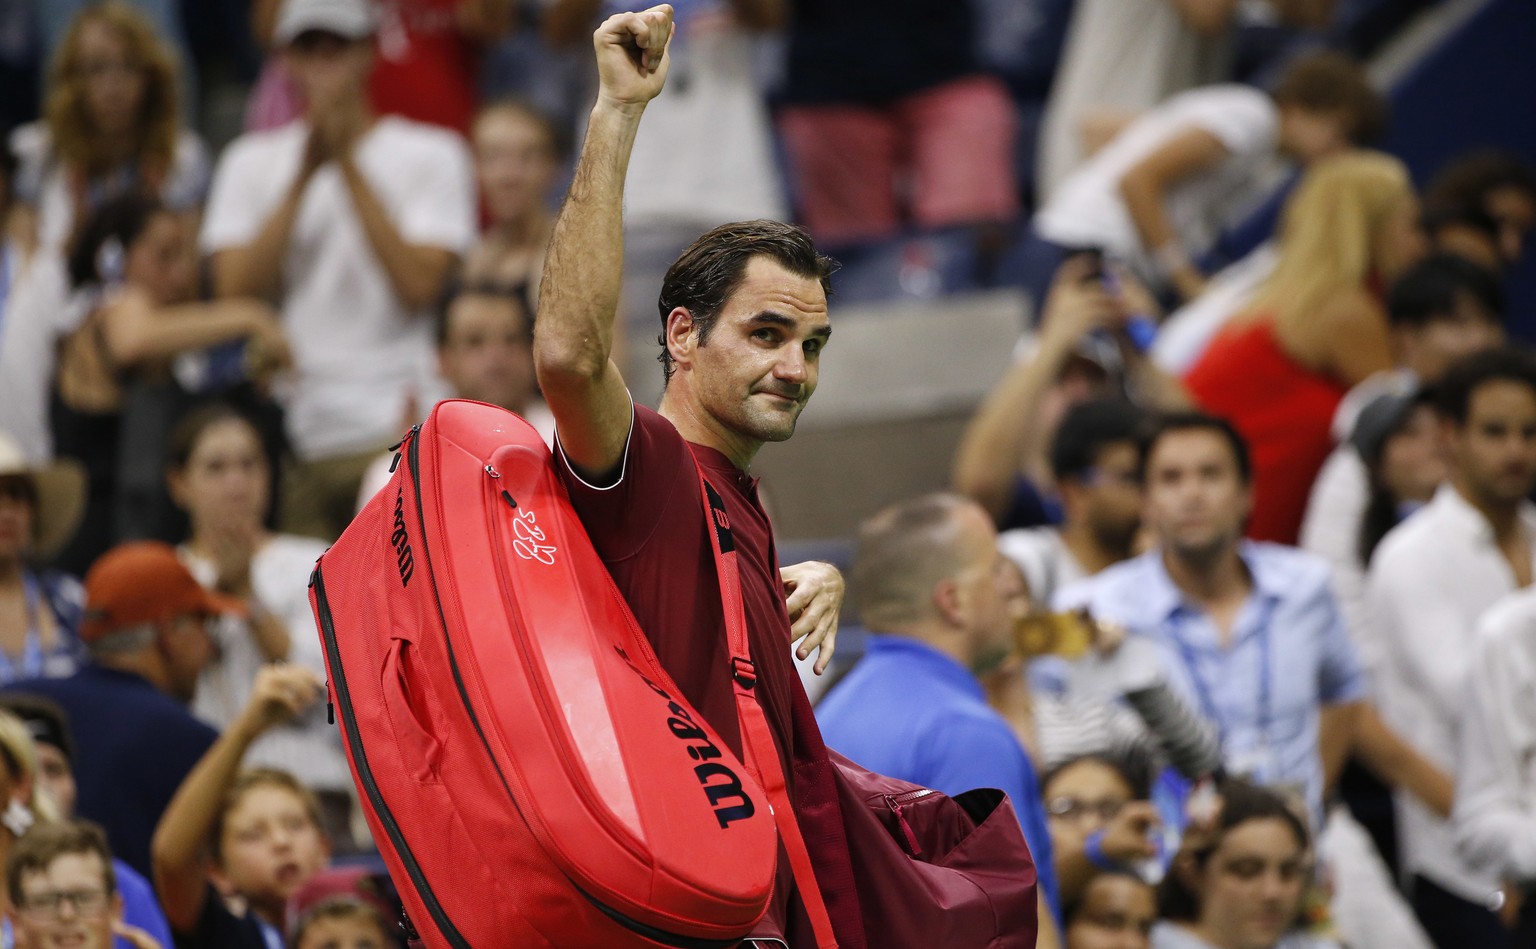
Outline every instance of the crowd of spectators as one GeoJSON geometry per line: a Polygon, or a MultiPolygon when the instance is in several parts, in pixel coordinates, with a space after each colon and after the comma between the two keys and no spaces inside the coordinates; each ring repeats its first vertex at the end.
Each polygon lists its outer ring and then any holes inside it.
{"type": "MultiPolygon", "coordinates": [[[[1008,790],[1040,870],[1041,947],[1238,949],[1514,947],[1536,940],[1536,507],[1536,355],[1507,341],[1506,279],[1536,222],[1536,172],[1474,140],[1421,193],[1398,158],[1369,149],[1389,120],[1384,97],[1338,32],[1331,0],[677,0],[670,78],[635,145],[627,197],[621,357],[648,361],[661,271],[693,236],[727,219],[791,218],[849,258],[914,230],[961,236],[1026,303],[1014,359],[965,428],[947,488],[876,512],[862,525],[848,569],[866,650],[816,707],[828,743],[868,767],[954,793],[982,784],[1008,790]],[[1224,268],[1211,256],[1221,236],[1281,187],[1291,187],[1271,239],[1224,268]],[[1240,39],[1258,21],[1290,39],[1256,51],[1240,39]]],[[[544,254],[592,80],[585,40],[614,0],[54,0],[0,5],[0,133],[0,859],[6,866],[4,946],[393,946],[399,904],[370,847],[337,730],[324,719],[324,666],[305,593],[311,564],[390,474],[390,445],[444,396],[475,398],[518,411],[553,439],[531,360],[544,254]],[[239,134],[208,117],[232,81],[243,95],[239,134]],[[209,20],[239,25],[227,56],[204,49],[209,20]]]]}

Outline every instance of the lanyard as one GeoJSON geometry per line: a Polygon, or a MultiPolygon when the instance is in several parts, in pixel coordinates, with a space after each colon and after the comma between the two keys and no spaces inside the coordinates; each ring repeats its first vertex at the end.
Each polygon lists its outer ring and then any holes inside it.
{"type": "Polygon", "coordinates": [[[9,244],[0,239],[0,346],[4,345],[4,327],[8,313],[8,303],[13,275],[14,256],[11,252],[9,244]]]}
{"type": "MultiPolygon", "coordinates": [[[[1257,724],[1260,746],[1268,746],[1273,717],[1271,664],[1272,660],[1272,626],[1279,599],[1265,599],[1254,636],[1258,639],[1259,665],[1257,688],[1258,711],[1257,724]]],[[[1213,690],[1203,674],[1196,651],[1185,637],[1185,610],[1181,605],[1170,617],[1170,632],[1188,672],[1205,714],[1216,726],[1220,742],[1225,748],[1228,731],[1216,707],[1213,690]]]]}

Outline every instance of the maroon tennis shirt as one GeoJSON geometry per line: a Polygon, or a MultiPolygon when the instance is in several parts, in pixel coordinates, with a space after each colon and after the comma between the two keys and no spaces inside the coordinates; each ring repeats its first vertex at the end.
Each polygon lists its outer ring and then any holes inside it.
{"type": "MultiPolygon", "coordinates": [[[[742,746],[719,588],[704,507],[695,472],[694,457],[723,500],[735,540],[750,649],[757,668],[756,694],[767,719],[842,949],[863,946],[840,815],[824,749],[790,653],[788,620],[770,524],[758,500],[756,481],[717,450],[687,443],[671,423],[652,410],[636,404],[633,425],[617,482],[608,488],[592,487],[572,471],[557,448],[558,466],[577,513],[659,659],[680,690],[739,757],[742,746]]],[[[787,899],[794,888],[792,872],[781,851],[774,900],[759,935],[783,935],[791,946],[813,945],[800,901],[787,899]]]]}

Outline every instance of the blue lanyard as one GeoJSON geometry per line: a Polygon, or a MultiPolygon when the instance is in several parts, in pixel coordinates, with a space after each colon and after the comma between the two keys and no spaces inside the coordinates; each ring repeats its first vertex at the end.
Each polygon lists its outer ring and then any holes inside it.
{"type": "Polygon", "coordinates": [[[0,239],[0,346],[4,341],[4,327],[8,310],[8,301],[13,275],[13,268],[14,256],[11,252],[9,244],[0,239]]]}
{"type": "MultiPolygon", "coordinates": [[[[1259,640],[1258,707],[1257,728],[1261,745],[1268,746],[1273,716],[1272,706],[1271,643],[1271,629],[1279,601],[1272,598],[1265,600],[1254,636],[1259,640]]],[[[1204,711],[1217,729],[1219,741],[1225,749],[1227,730],[1217,709],[1212,689],[1202,672],[1195,649],[1184,637],[1184,607],[1180,606],[1169,618],[1170,633],[1185,665],[1204,711]]]]}

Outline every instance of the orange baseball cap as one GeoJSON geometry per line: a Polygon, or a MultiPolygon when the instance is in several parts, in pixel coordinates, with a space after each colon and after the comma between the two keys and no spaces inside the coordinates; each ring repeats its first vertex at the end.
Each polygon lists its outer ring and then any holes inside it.
{"type": "Polygon", "coordinates": [[[86,609],[80,629],[80,638],[89,644],[114,631],[187,613],[231,613],[245,616],[247,608],[240,600],[210,591],[199,584],[169,545],[159,542],[142,541],[122,544],[102,555],[93,565],[85,577],[86,609]]]}

